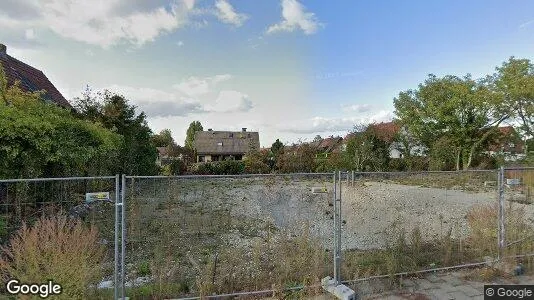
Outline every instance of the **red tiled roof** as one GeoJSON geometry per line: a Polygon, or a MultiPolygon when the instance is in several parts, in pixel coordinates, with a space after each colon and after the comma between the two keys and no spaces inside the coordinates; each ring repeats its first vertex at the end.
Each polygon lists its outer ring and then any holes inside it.
{"type": "Polygon", "coordinates": [[[497,152],[498,151],[511,152],[513,151],[517,153],[524,153],[524,143],[518,135],[514,127],[511,126],[498,127],[499,132],[497,137],[495,141],[489,145],[489,151],[493,151],[497,152]],[[510,146],[513,144],[513,147],[510,146]]]}
{"type": "Polygon", "coordinates": [[[44,90],[45,92],[42,97],[46,101],[50,101],[65,108],[72,108],[71,104],[65,99],[62,95],[48,79],[43,72],[20,61],[12,57],[5,52],[5,46],[0,44],[0,62],[2,65],[8,81],[8,85],[13,85],[16,81],[20,82],[20,87],[23,91],[30,92],[34,92],[44,90]]]}
{"type": "Polygon", "coordinates": [[[398,123],[392,122],[386,122],[388,123],[381,122],[383,123],[373,124],[371,126],[377,136],[377,137],[386,142],[393,142],[401,127],[398,123]]]}

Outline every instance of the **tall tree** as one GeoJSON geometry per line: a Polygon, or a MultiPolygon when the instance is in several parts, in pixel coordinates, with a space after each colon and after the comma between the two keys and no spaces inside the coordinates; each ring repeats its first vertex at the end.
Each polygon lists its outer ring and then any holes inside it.
{"type": "Polygon", "coordinates": [[[502,93],[503,99],[512,109],[515,117],[520,121],[520,129],[524,135],[534,137],[534,66],[530,60],[526,59],[518,59],[511,57],[508,61],[504,62],[501,66],[496,68],[497,72],[493,77],[496,89],[502,93]]]}
{"type": "Polygon", "coordinates": [[[159,132],[159,133],[152,136],[152,140],[153,144],[157,147],[174,147],[177,145],[176,144],[172,136],[172,133],[170,129],[164,129],[159,132]]]}
{"type": "Polygon", "coordinates": [[[284,146],[282,142],[278,139],[276,139],[276,141],[272,144],[271,149],[271,151],[275,157],[278,157],[283,151],[284,146]]]}
{"type": "Polygon", "coordinates": [[[198,131],[203,131],[203,127],[200,122],[201,121],[195,121],[191,122],[187,130],[186,134],[185,147],[190,150],[194,150],[194,145],[195,133],[198,131]]]}
{"type": "Polygon", "coordinates": [[[358,171],[385,171],[388,165],[389,159],[389,147],[391,143],[379,137],[378,133],[376,132],[377,128],[373,124],[369,125],[360,125],[355,125],[354,129],[347,142],[347,148],[344,153],[345,159],[348,163],[348,167],[352,168],[358,171]]]}
{"type": "Polygon", "coordinates": [[[75,105],[77,112],[82,118],[103,124],[104,127],[123,136],[123,141],[121,152],[120,163],[116,165],[115,173],[119,173],[135,175],[152,175],[157,173],[157,168],[155,164],[157,152],[151,141],[152,132],[148,126],[144,112],[137,114],[135,106],[129,104],[127,99],[123,96],[106,90],[98,93],[95,97],[92,93],[87,93],[81,100],[77,99],[75,105]]]}
{"type": "Polygon", "coordinates": [[[501,96],[492,86],[489,80],[474,81],[469,75],[462,78],[450,75],[440,78],[430,74],[426,81],[419,85],[418,89],[402,92],[394,99],[395,113],[400,120],[407,128],[410,133],[417,137],[426,148],[431,150],[435,141],[442,137],[447,137],[448,141],[452,144],[456,159],[456,168],[458,171],[462,165],[465,170],[470,167],[474,157],[481,147],[496,130],[499,125],[510,117],[510,112],[504,104],[501,96]]]}

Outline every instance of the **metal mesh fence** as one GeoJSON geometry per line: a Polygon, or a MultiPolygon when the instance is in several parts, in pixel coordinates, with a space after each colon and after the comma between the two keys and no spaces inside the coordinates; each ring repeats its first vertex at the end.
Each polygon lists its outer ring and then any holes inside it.
{"type": "Polygon", "coordinates": [[[486,256],[497,258],[497,232],[498,228],[497,213],[498,198],[497,183],[498,171],[463,171],[457,172],[367,173],[343,173],[341,182],[343,219],[342,238],[343,257],[342,262],[342,276],[344,280],[361,280],[368,277],[462,265],[484,261],[486,256]]]}
{"type": "Polygon", "coordinates": [[[532,268],[534,264],[534,194],[534,168],[512,168],[508,169],[503,169],[503,178],[502,182],[503,194],[503,236],[502,234],[503,244],[502,255],[507,259],[507,263],[514,266],[523,265],[528,268],[532,268]]]}
{"type": "MultiPolygon", "coordinates": [[[[316,285],[320,290],[320,279],[332,273],[333,219],[333,174],[295,174],[283,175],[147,177],[127,177],[126,217],[127,221],[127,286],[143,285],[150,288],[150,295],[157,298],[199,296],[271,289],[283,289],[303,285],[316,285]],[[327,188],[327,193],[312,193],[312,187],[327,188]]],[[[132,289],[131,298],[140,296],[147,290],[132,289]]]]}
{"type": "Polygon", "coordinates": [[[116,194],[116,176],[111,177],[61,178],[37,179],[22,179],[0,180],[0,244],[7,247],[11,239],[18,231],[24,223],[30,226],[42,216],[49,217],[61,215],[82,220],[86,223],[94,226],[98,229],[100,242],[106,249],[106,261],[104,267],[104,280],[113,280],[114,268],[113,262],[114,252],[114,203],[110,201],[97,201],[90,204],[86,203],[86,193],[99,192],[110,192],[110,199],[114,201],[116,194]]]}

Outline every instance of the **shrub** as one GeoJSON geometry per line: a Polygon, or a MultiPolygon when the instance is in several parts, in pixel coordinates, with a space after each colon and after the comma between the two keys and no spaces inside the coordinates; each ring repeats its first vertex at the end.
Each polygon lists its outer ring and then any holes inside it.
{"type": "Polygon", "coordinates": [[[24,283],[46,283],[49,279],[62,286],[62,292],[57,299],[80,299],[87,298],[88,289],[89,285],[97,283],[102,271],[100,266],[104,258],[105,248],[99,243],[98,232],[94,227],[88,228],[80,222],[67,219],[63,214],[59,216],[48,218],[42,217],[30,228],[24,223],[22,227],[14,236],[7,247],[1,247],[4,256],[0,258],[0,271],[3,279],[15,278],[24,283]]]}
{"type": "Polygon", "coordinates": [[[208,162],[196,163],[191,166],[189,173],[199,175],[233,175],[240,174],[244,173],[245,165],[243,161],[234,161],[230,160],[228,161],[222,161],[208,162]]]}

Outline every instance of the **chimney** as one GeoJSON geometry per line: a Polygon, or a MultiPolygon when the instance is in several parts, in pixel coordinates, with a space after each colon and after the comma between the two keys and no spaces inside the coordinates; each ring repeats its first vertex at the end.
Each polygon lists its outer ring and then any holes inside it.
{"type": "Polygon", "coordinates": [[[6,45],[0,43],[0,55],[6,55],[7,53],[7,49],[6,45]]]}
{"type": "Polygon", "coordinates": [[[209,132],[210,130],[210,132],[214,130],[210,129],[212,128],[208,129],[209,132]]]}
{"type": "Polygon", "coordinates": [[[242,132],[246,132],[247,128],[242,128],[242,132]]]}

